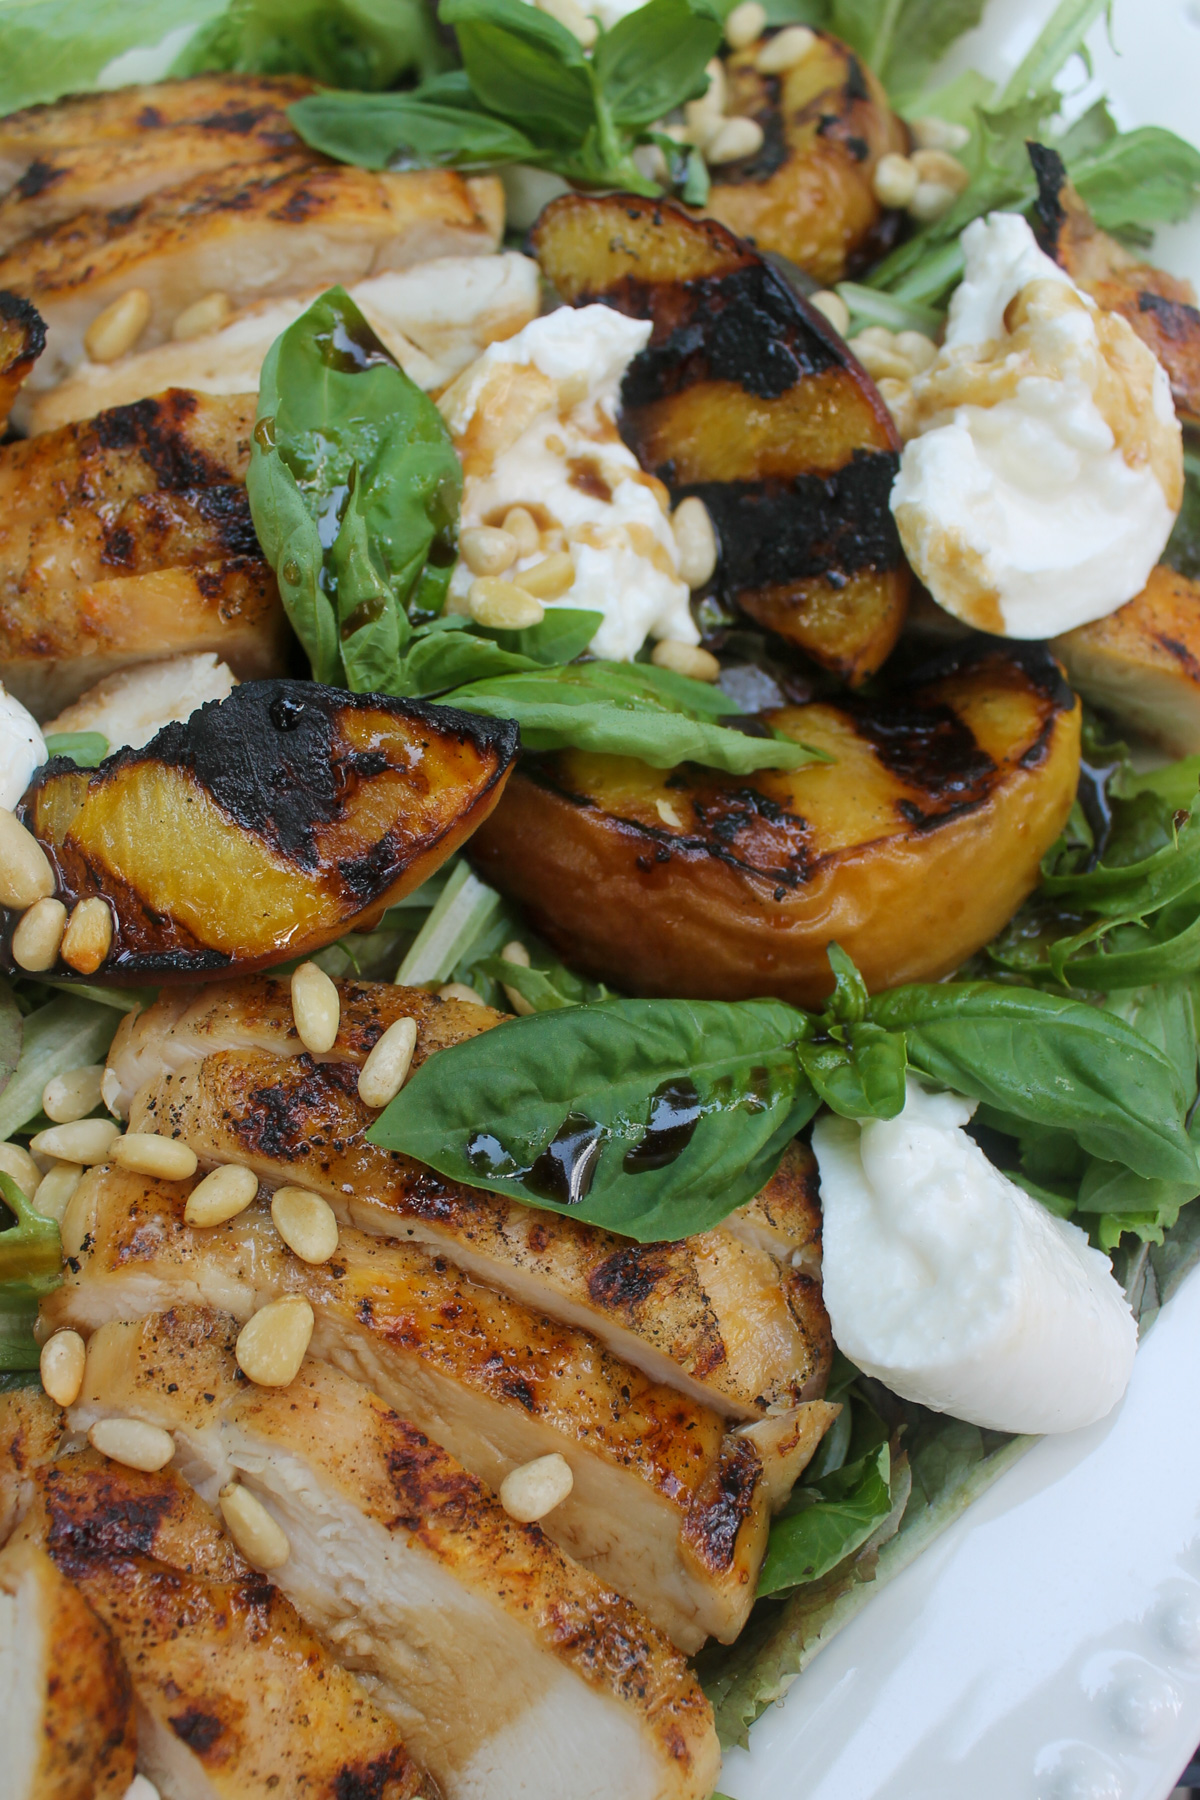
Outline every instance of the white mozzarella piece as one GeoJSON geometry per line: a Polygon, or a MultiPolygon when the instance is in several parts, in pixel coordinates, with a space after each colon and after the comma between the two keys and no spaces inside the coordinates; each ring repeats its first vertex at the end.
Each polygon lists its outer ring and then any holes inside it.
{"type": "Polygon", "coordinates": [[[43,734],[32,715],[0,685],[0,806],[12,811],[23,794],[35,769],[47,759],[43,734]]]}

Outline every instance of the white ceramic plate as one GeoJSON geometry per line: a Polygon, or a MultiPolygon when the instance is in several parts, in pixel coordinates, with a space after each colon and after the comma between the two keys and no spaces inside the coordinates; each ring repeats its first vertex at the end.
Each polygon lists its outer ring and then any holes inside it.
{"type": "MultiPolygon", "coordinates": [[[[1039,1443],[920,1558],[867,1605],[753,1729],[751,1752],[728,1755],[721,1788],[736,1800],[1165,1800],[1200,1739],[1200,1271],[1195,1272],[1159,1316],[1143,1342],[1126,1400],[1101,1426],[1039,1443]]],[[[1078,105],[1098,89],[1109,94],[1122,127],[1160,123],[1200,143],[1200,0],[1115,0],[1112,49],[1102,28],[1093,35],[1094,85],[1080,71],[1078,105]]],[[[1015,67],[1051,6],[1044,0],[993,0],[982,26],[956,49],[950,68],[972,65],[1001,77],[1015,67]]],[[[1160,234],[1155,255],[1165,266],[1200,282],[1200,216],[1160,234]]]]}

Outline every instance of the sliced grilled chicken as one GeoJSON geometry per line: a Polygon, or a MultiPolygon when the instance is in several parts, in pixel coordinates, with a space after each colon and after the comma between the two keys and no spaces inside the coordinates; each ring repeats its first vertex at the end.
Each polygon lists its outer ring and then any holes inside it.
{"type": "Polygon", "coordinates": [[[111,751],[123,747],[142,748],[167,722],[187,720],[200,705],[227,698],[236,683],[231,670],[211,653],[181,656],[120,671],[96,684],[54,718],[44,722],[44,735],[95,731],[104,737],[111,751]]]}
{"type": "Polygon", "coordinates": [[[427,1791],[392,1719],[376,1705],[358,1680],[340,1667],[280,1592],[245,1562],[222,1533],[210,1509],[173,1473],[143,1474],[86,1452],[67,1456],[42,1472],[23,1534],[39,1540],[110,1630],[124,1656],[138,1709],[138,1763],[168,1800],[347,1800],[405,1800],[427,1791]]]}
{"type": "Polygon", "coordinates": [[[53,1459],[61,1443],[65,1426],[65,1416],[39,1386],[31,1385],[0,1393],[0,1545],[4,1544],[28,1506],[32,1481],[38,1470],[53,1459]]]}
{"type": "Polygon", "coordinates": [[[91,1331],[107,1322],[196,1303],[227,1311],[243,1324],[258,1307],[285,1294],[304,1294],[316,1315],[310,1354],[357,1377],[495,1490],[513,1469],[549,1452],[564,1455],[575,1475],[571,1495],[544,1521],[548,1537],[633,1602],[682,1649],[694,1652],[709,1635],[731,1642],[744,1624],[753,1600],[773,1502],[787,1495],[838,1409],[816,1400],[783,1417],[784,1439],[764,1445],[727,1430],[720,1417],[609,1355],[590,1334],[565,1327],[463,1276],[445,1257],[343,1227],[334,1260],[312,1267],[286,1249],[262,1203],[216,1229],[193,1229],[184,1220],[187,1187],[101,1168],[86,1175],[72,1206],[67,1246],[75,1252],[64,1284],[43,1307],[42,1328],[91,1331]]]}
{"type": "Polygon", "coordinates": [[[272,573],[259,551],[244,486],[255,397],[216,399],[176,390],[0,450],[0,681],[37,715],[48,717],[115,670],[178,653],[216,653],[243,679],[278,672],[283,663],[288,631],[272,573]]]}
{"type": "Polygon", "coordinates": [[[537,1526],[517,1524],[463,1467],[349,1376],[309,1362],[287,1389],[260,1388],[238,1380],[231,1349],[236,1324],[223,1315],[180,1308],[138,1323],[107,1325],[90,1338],[83,1393],[71,1416],[80,1426],[111,1412],[147,1419],[175,1432],[180,1470],[208,1494],[235,1478],[257,1496],[287,1535],[291,1551],[274,1578],[348,1666],[372,1675],[377,1694],[450,1800],[611,1800],[705,1800],[715,1780],[720,1758],[709,1706],[682,1658],[630,1605],[560,1554],[537,1526]]]}
{"type": "Polygon", "coordinates": [[[0,1554],[0,1744],[3,1748],[5,1800],[121,1800],[134,1776],[136,1735],[130,1680],[111,1634],[83,1597],[35,1541],[12,1541],[0,1554]]]}
{"type": "MultiPolygon", "coordinates": [[[[442,386],[494,341],[511,336],[538,313],[539,293],[537,264],[514,251],[491,256],[446,257],[354,284],[350,294],[377,334],[410,377],[426,390],[442,386]]],[[[20,396],[13,413],[18,425],[35,433],[177,386],[219,395],[257,391],[263,359],[275,338],[299,317],[320,290],[292,297],[258,302],[207,334],[135,351],[111,364],[85,361],[53,390],[20,396]]]]}
{"type": "Polygon", "coordinates": [[[5,429],[14,403],[24,382],[45,346],[45,325],[35,308],[26,300],[6,291],[0,291],[0,433],[5,429]]]}
{"type": "Polygon", "coordinates": [[[1110,714],[1122,728],[1134,731],[1169,754],[1178,758],[1200,752],[1200,584],[1161,564],[1155,568],[1142,592],[1109,616],[1058,637],[1051,647],[1066,669],[1070,682],[1086,699],[1110,714]]]}
{"type": "Polygon", "coordinates": [[[495,176],[466,177],[444,170],[376,173],[292,153],[243,169],[237,165],[160,192],[115,214],[97,208],[23,241],[0,259],[0,285],[35,301],[48,326],[48,348],[29,381],[34,390],[52,386],[83,361],[85,332],[102,311],[131,289],[140,289],[150,301],[149,319],[137,340],[143,348],[166,341],[177,318],[201,296],[222,291],[236,310],[262,299],[354,282],[434,258],[494,251],[503,227],[503,190],[495,176]]]}

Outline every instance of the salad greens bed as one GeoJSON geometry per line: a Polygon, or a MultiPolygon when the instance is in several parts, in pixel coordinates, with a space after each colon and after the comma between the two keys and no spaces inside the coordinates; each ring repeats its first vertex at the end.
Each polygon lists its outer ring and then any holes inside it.
{"type": "MultiPolygon", "coordinates": [[[[757,1191],[822,1103],[849,1117],[893,1117],[903,1104],[907,1071],[979,1101],[972,1128],[990,1157],[1056,1215],[1075,1219],[1112,1258],[1143,1327],[1200,1256],[1200,910],[1200,757],[1145,774],[1089,720],[1079,800],[1031,901],[957,980],[869,996],[851,961],[831,945],[835,992],[820,1014],[768,1000],[730,1004],[626,999],[564,968],[460,858],[387,914],[373,933],[347,937],[314,959],[333,976],[469,983],[490,1003],[516,999],[524,1016],[429,1059],[379,1118],[371,1135],[452,1177],[648,1241],[705,1230],[757,1191]],[[500,955],[517,934],[531,951],[529,968],[500,955]]],[[[454,554],[462,476],[439,412],[383,353],[346,294],[335,288],[279,339],[265,365],[248,487],[257,530],[317,679],[518,719],[527,749],[578,747],[670,765],[689,759],[734,773],[800,766],[817,754],[794,741],[740,730],[734,703],[719,690],[652,666],[587,659],[597,614],[556,610],[528,631],[493,631],[442,611],[454,554]]],[[[441,0],[438,16],[415,0],[0,0],[0,112],[84,88],[214,70],[309,73],[328,85],[290,115],[313,146],[367,168],[531,164],[569,178],[658,193],[639,147],[659,146],[671,191],[700,202],[708,180],[702,161],[655,128],[667,113],[702,93],[731,0],[651,0],[584,50],[558,22],[520,0],[441,0]]],[[[938,87],[936,64],[981,15],[984,0],[766,0],[769,21],[821,24],[848,41],[881,76],[897,109],[963,124],[971,182],[945,217],[916,230],[862,281],[840,284],[855,323],[933,329],[961,270],[960,230],[983,211],[1032,205],[1031,136],[1055,146],[1098,224],[1138,246],[1200,197],[1200,153],[1158,128],[1120,133],[1102,101],[1066,125],[1057,83],[1104,10],[1104,0],[1062,0],[1018,70],[1001,86],[972,71],[938,87]]],[[[832,1635],[1028,1446],[903,1402],[839,1357],[828,1392],[844,1409],[772,1531],[756,1612],[735,1646],[706,1648],[698,1662],[725,1743],[736,1742],[832,1635]]],[[[102,1060],[122,1015],[152,995],[25,979],[0,986],[0,1142],[41,1129],[41,1092],[53,1073],[102,1060]]],[[[36,1379],[36,1301],[59,1277],[59,1232],[0,1174],[0,1384],[36,1379]]],[[[1200,460],[1188,452],[1186,502],[1166,560],[1200,576],[1200,460]]],[[[50,747],[93,767],[108,746],[86,733],[50,747]]]]}

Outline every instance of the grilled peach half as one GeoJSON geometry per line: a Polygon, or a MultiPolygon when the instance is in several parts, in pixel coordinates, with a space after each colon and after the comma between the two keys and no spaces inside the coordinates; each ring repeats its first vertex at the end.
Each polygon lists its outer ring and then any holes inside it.
{"type": "Polygon", "coordinates": [[[906,611],[909,576],[888,504],[900,447],[890,416],[872,383],[820,312],[808,305],[774,268],[715,221],[699,219],[667,201],[570,195],[549,204],[532,232],[532,245],[544,272],[572,305],[600,300],[627,314],[654,321],[650,345],[631,363],[622,388],[620,429],[644,468],[664,481],[675,501],[697,494],[709,509],[720,544],[714,591],[853,685],[878,669],[896,642],[906,611]]]}
{"type": "MultiPolygon", "coordinates": [[[[449,857],[497,802],[516,754],[517,727],[439,707],[291,681],[243,683],[229,696],[160,731],[145,748],[121,750],[90,772],[61,757],[45,765],[23,797],[18,814],[46,851],[56,874],[56,896],[72,911],[80,902],[101,900],[112,922],[112,945],[100,961],[74,956],[74,971],[102,981],[178,980],[244,972],[312,952],[352,929],[367,926],[449,857]]],[[[13,967],[10,936],[5,935],[6,962],[13,967]]],[[[71,925],[63,946],[71,961],[71,925]]]]}
{"type": "Polygon", "coordinates": [[[513,779],[500,806],[472,841],[469,854],[483,876],[524,907],[531,923],[573,966],[633,994],[735,999],[772,994],[805,1006],[821,1002],[831,989],[827,947],[834,939],[852,956],[872,989],[939,978],[988,941],[1035,886],[1040,859],[1062,828],[1074,798],[1079,770],[1080,708],[1054,663],[1041,651],[1021,657],[984,648],[930,680],[884,698],[786,707],[768,716],[775,728],[828,752],[832,762],[740,779],[690,765],[658,772],[637,761],[570,752],[528,760],[513,779]]]}
{"type": "Polygon", "coordinates": [[[882,155],[909,150],[908,129],[890,108],[881,82],[844,43],[821,32],[807,56],[785,73],[763,74],[755,63],[773,35],[773,31],[727,58],[728,113],[752,118],[763,128],[763,147],[752,156],[720,167],[706,206],[711,215],[764,250],[781,253],[825,287],[881,256],[897,238],[904,215],[883,210],[873,191],[873,174],[882,155]]]}
{"type": "Polygon", "coordinates": [[[0,290],[0,431],[4,428],[18,391],[45,346],[46,328],[43,320],[31,303],[6,290],[0,290]]]}

